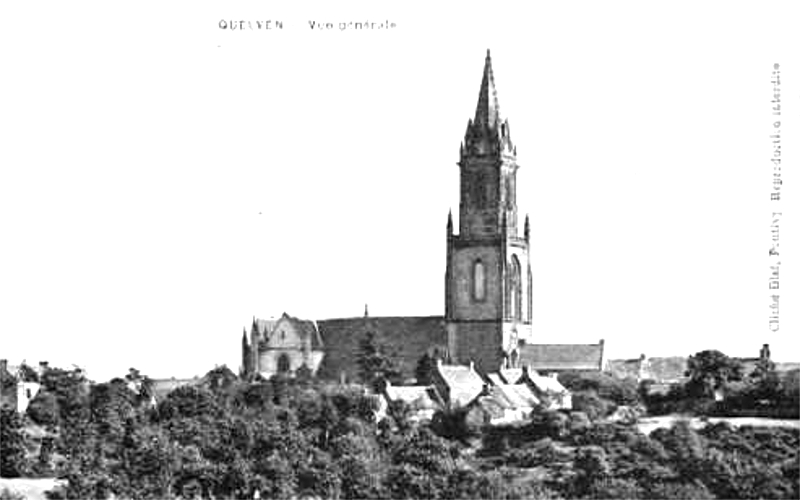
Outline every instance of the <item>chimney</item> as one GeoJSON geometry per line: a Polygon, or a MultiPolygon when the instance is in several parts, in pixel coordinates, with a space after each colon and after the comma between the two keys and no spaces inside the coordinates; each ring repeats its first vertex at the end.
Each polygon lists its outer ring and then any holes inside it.
{"type": "Polygon", "coordinates": [[[49,362],[47,361],[40,361],[39,364],[40,372],[42,373],[46,372],[49,368],[49,362]]]}
{"type": "Polygon", "coordinates": [[[770,351],[769,344],[765,343],[762,347],[760,351],[760,356],[761,360],[770,360],[770,351]]]}
{"type": "Polygon", "coordinates": [[[0,359],[0,373],[4,373],[8,371],[7,370],[8,364],[7,359],[0,359]]]}
{"type": "Polygon", "coordinates": [[[471,360],[469,364],[469,370],[472,372],[474,372],[474,361],[471,360]]]}

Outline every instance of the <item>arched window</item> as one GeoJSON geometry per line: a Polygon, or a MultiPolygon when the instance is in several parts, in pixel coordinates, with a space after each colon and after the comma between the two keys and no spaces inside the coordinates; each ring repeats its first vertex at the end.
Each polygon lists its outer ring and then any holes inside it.
{"type": "Polygon", "coordinates": [[[508,316],[513,319],[518,320],[522,320],[522,290],[521,271],[519,261],[516,255],[512,255],[508,268],[507,285],[507,298],[508,316]]]}
{"type": "Polygon", "coordinates": [[[287,353],[282,353],[279,357],[277,363],[277,371],[280,373],[285,373],[289,372],[291,367],[290,364],[290,359],[287,353]]]}
{"type": "Polygon", "coordinates": [[[476,301],[481,301],[485,300],[486,294],[486,284],[485,267],[482,261],[479,259],[475,261],[473,271],[473,296],[476,301]]]}

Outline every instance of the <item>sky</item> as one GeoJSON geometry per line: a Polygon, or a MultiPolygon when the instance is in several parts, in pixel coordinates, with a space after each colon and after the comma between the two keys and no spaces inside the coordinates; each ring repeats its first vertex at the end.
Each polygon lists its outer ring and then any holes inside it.
{"type": "Polygon", "coordinates": [[[132,366],[153,377],[201,375],[221,363],[239,370],[241,332],[255,317],[290,315],[316,319],[370,315],[443,315],[447,211],[458,213],[458,151],[469,118],[474,114],[486,49],[490,49],[502,117],[508,118],[520,165],[517,198],[520,214],[530,214],[534,335],[543,343],[606,341],[606,357],[686,355],[711,347],[736,356],[756,356],[762,343],[770,343],[776,361],[800,361],[800,220],[798,164],[799,36],[791,2],[416,2],[168,2],[9,2],[2,5],[0,105],[0,357],[19,362],[83,367],[95,381],[123,375],[132,366]],[[782,200],[772,202],[773,132],[780,119],[782,200]],[[779,263],[779,331],[770,329],[770,266],[779,263]],[[782,116],[772,115],[773,67],[780,65],[782,116]],[[339,22],[394,22],[391,29],[339,30],[339,22]],[[778,212],[780,257],[770,256],[772,212],[778,212]],[[255,29],[231,30],[233,22],[247,21],[255,29]],[[311,23],[332,23],[332,30],[311,29],[311,23]],[[274,30],[257,29],[256,21],[269,21],[274,30]]]}

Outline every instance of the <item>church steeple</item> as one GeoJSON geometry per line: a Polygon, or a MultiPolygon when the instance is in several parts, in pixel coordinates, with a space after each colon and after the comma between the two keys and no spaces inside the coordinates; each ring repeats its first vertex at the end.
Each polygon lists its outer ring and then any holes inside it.
{"type": "Polygon", "coordinates": [[[478,128],[496,129],[500,120],[499,107],[492,69],[490,51],[487,49],[479,97],[473,122],[478,128]]]}
{"type": "Polygon", "coordinates": [[[478,101],[473,119],[469,121],[460,153],[461,158],[480,156],[496,156],[500,155],[513,156],[517,153],[510,137],[510,129],[507,121],[501,118],[490,53],[487,49],[478,101]]]}
{"type": "Polygon", "coordinates": [[[531,278],[529,256],[530,226],[526,223],[524,239],[519,236],[517,228],[516,177],[518,167],[515,148],[511,140],[508,121],[501,117],[491,56],[487,50],[477,104],[459,149],[460,195],[457,235],[452,226],[452,216],[448,214],[447,237],[447,266],[445,274],[445,317],[447,333],[447,352],[454,362],[465,363],[472,360],[486,371],[498,370],[505,360],[516,359],[519,341],[531,339],[531,278]]]}

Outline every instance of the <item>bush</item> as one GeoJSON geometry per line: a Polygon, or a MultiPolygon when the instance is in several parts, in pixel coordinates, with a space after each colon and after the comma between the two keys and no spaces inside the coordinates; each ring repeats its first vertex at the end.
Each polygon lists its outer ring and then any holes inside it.
{"type": "Polygon", "coordinates": [[[58,426],[59,416],[59,408],[56,396],[48,391],[42,389],[34,398],[28,406],[26,413],[31,420],[36,424],[53,427],[58,426]]]}
{"type": "Polygon", "coordinates": [[[636,380],[632,378],[625,378],[621,379],[603,372],[566,372],[559,375],[559,380],[565,387],[574,392],[579,391],[594,391],[599,397],[616,405],[636,406],[642,403],[636,380]]]}
{"type": "Polygon", "coordinates": [[[594,390],[585,390],[573,393],[572,400],[572,405],[574,410],[585,413],[592,421],[602,418],[614,411],[615,407],[610,401],[600,398],[594,390]]]}
{"type": "Polygon", "coordinates": [[[26,497],[23,494],[5,487],[0,490],[0,500],[25,500],[26,497]]]}

